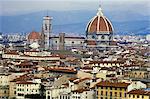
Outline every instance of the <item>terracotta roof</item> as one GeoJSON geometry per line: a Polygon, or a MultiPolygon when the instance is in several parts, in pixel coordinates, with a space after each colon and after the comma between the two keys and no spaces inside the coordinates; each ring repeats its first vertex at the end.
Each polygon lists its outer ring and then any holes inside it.
{"type": "Polygon", "coordinates": [[[20,81],[16,82],[16,84],[37,84],[37,83],[26,81],[20,81]]]}
{"type": "Polygon", "coordinates": [[[75,80],[79,78],[73,77],[68,80],[72,82],[75,80]]]}
{"type": "Polygon", "coordinates": [[[87,40],[86,43],[87,41],[87,45],[96,45],[96,41],[92,40],[87,40]]]}
{"type": "Polygon", "coordinates": [[[94,68],[87,66],[83,67],[81,67],[81,69],[90,70],[92,70],[94,68]]]}
{"type": "Polygon", "coordinates": [[[111,82],[107,81],[103,81],[99,83],[95,86],[102,87],[110,87],[123,88],[127,88],[128,86],[129,84],[130,86],[130,83],[118,82],[111,82]]]}
{"type": "Polygon", "coordinates": [[[39,32],[32,31],[28,36],[28,40],[32,40],[31,39],[35,40],[36,39],[40,39],[41,37],[39,32]]]}
{"type": "Polygon", "coordinates": [[[84,88],[80,89],[74,90],[71,92],[83,93],[85,91],[90,91],[90,89],[87,89],[84,88]]]}
{"type": "Polygon", "coordinates": [[[105,32],[113,32],[113,27],[109,20],[107,18],[103,16],[96,16],[92,19],[90,19],[92,20],[88,23],[86,32],[89,33],[105,32]]]}
{"type": "Polygon", "coordinates": [[[18,51],[14,50],[8,50],[10,51],[6,51],[5,54],[10,54],[15,55],[19,55],[18,51]]]}
{"type": "Polygon", "coordinates": [[[83,81],[91,79],[92,78],[85,78],[81,79],[79,79],[72,81],[76,84],[77,84],[83,81]]]}
{"type": "Polygon", "coordinates": [[[50,71],[53,72],[66,73],[71,73],[76,74],[77,72],[75,69],[66,67],[47,67],[49,68],[45,68],[45,69],[50,71]]]}
{"type": "Polygon", "coordinates": [[[26,74],[24,75],[22,75],[15,79],[14,79],[11,81],[9,82],[11,82],[24,81],[28,80],[34,77],[32,76],[30,76],[26,74]]]}
{"type": "Polygon", "coordinates": [[[131,94],[142,95],[149,95],[150,97],[150,91],[148,89],[147,91],[142,89],[138,89],[140,90],[133,90],[127,93],[127,94],[131,94]]]}
{"type": "Polygon", "coordinates": [[[16,66],[33,66],[33,63],[28,61],[25,61],[21,62],[22,63],[16,66]]]}
{"type": "Polygon", "coordinates": [[[96,64],[99,63],[97,64],[102,63],[125,63],[122,61],[90,61],[89,65],[90,64],[96,64]]]}

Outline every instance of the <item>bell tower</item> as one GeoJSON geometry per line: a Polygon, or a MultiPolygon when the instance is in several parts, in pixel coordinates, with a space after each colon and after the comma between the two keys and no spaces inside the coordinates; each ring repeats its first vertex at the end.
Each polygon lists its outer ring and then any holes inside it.
{"type": "Polygon", "coordinates": [[[52,17],[48,16],[44,16],[46,17],[43,17],[42,32],[43,36],[44,35],[43,39],[44,37],[44,43],[43,41],[44,45],[44,49],[47,50],[49,49],[50,45],[50,40],[52,27],[51,20],[52,22],[52,17]]]}

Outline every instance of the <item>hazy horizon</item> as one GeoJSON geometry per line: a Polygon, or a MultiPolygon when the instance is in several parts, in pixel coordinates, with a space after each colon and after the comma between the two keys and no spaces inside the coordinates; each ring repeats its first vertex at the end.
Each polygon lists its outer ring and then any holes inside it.
{"type": "Polygon", "coordinates": [[[150,0],[91,0],[39,0],[0,0],[0,32],[8,33],[15,32],[30,32],[33,28],[33,26],[35,30],[40,31],[42,22],[42,17],[47,14],[47,11],[49,12],[48,15],[52,16],[53,18],[52,25],[53,23],[53,32],[56,33],[62,32],[73,33],[84,33],[86,25],[91,18],[95,15],[100,4],[102,8],[105,16],[106,16],[112,21],[116,31],[121,33],[123,32],[127,33],[131,33],[144,34],[149,33],[150,25],[150,0]]]}
{"type": "Polygon", "coordinates": [[[97,10],[98,6],[101,5],[103,9],[107,11],[110,10],[116,10],[114,11],[121,10],[125,10],[139,12],[137,13],[142,14],[149,15],[150,5],[150,4],[149,0],[120,0],[122,1],[118,0],[91,0],[93,1],[89,0],[0,0],[0,9],[1,7],[0,15],[2,16],[17,15],[29,13],[41,11],[46,10],[60,11],[77,10],[97,10]]]}

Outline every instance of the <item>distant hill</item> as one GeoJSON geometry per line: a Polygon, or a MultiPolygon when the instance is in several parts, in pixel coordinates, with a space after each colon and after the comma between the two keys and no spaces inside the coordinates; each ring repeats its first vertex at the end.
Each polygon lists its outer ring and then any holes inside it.
{"type": "MultiPolygon", "coordinates": [[[[53,17],[52,26],[53,24],[53,34],[57,34],[61,32],[66,32],[71,34],[72,35],[76,35],[76,34],[80,35],[84,35],[85,33],[85,29],[88,22],[92,17],[96,15],[96,11],[91,10],[87,11],[83,10],[74,10],[72,11],[48,11],[48,14],[53,17]]],[[[130,34],[132,33],[136,35],[144,35],[149,33],[150,31],[150,23],[149,16],[140,15],[140,14],[133,12],[126,11],[120,12],[121,11],[115,12],[110,11],[105,13],[104,13],[112,22],[113,25],[115,29],[115,33],[118,34],[130,34]]],[[[31,30],[41,31],[42,21],[42,17],[46,15],[46,11],[39,11],[41,12],[36,12],[22,15],[10,16],[0,16],[0,32],[7,33],[17,33],[15,32],[22,33],[27,33],[33,31],[31,30]]]]}

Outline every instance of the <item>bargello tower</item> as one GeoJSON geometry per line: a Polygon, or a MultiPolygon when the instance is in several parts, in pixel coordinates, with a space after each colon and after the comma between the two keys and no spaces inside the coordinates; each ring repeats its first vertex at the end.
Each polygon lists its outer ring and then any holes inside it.
{"type": "Polygon", "coordinates": [[[86,43],[88,48],[94,48],[98,49],[105,48],[109,47],[113,39],[113,32],[114,30],[112,25],[109,19],[103,14],[101,6],[100,5],[97,13],[96,16],[95,16],[91,19],[87,25],[86,30],[86,39],[87,37],[86,43]]]}

